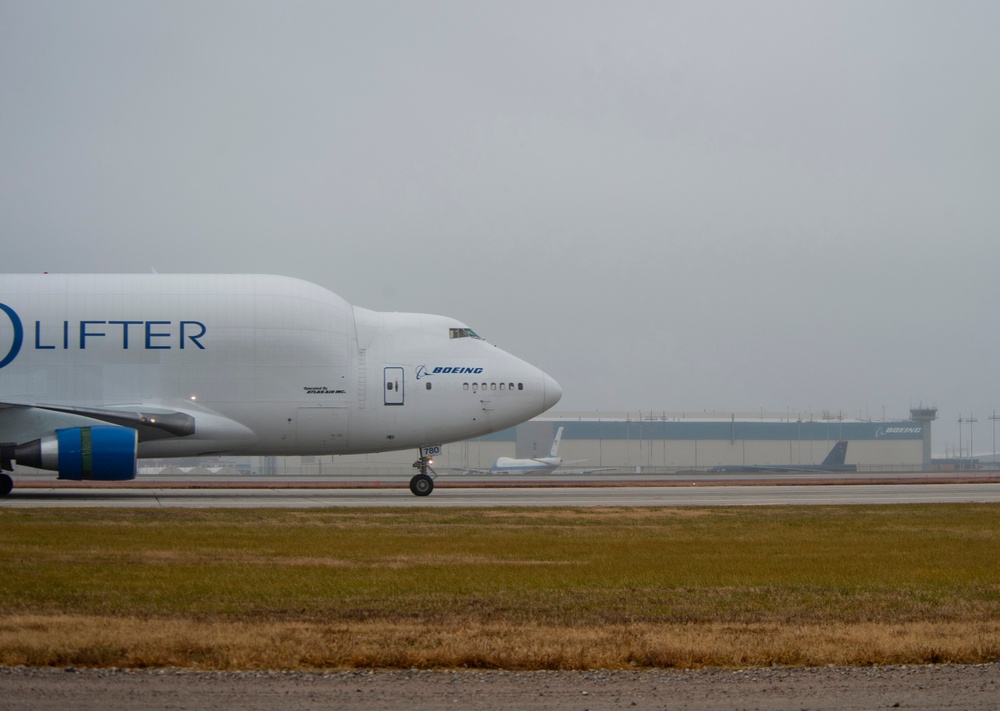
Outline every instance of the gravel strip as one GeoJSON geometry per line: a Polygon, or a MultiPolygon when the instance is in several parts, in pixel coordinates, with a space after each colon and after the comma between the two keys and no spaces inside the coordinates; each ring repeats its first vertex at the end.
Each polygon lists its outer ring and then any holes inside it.
{"type": "Polygon", "coordinates": [[[769,711],[817,711],[827,709],[962,709],[966,711],[993,711],[1000,708],[1000,663],[978,665],[903,666],[858,668],[772,668],[739,670],[655,671],[381,671],[360,670],[329,672],[201,672],[171,669],[148,670],[0,667],[0,709],[132,711],[136,709],[278,709],[285,711],[312,709],[404,709],[408,711],[427,711],[449,707],[459,709],[549,709],[587,711],[606,709],[739,709],[769,711]]]}

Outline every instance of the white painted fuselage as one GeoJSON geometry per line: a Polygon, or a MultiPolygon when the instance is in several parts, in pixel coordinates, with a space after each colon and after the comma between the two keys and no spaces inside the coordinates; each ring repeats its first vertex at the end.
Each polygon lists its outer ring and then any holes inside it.
{"type": "Polygon", "coordinates": [[[138,432],[137,457],[182,457],[215,454],[266,455],[309,455],[362,453],[415,448],[476,437],[516,425],[552,407],[562,395],[558,384],[541,370],[477,337],[467,326],[449,317],[411,313],[381,313],[353,306],[323,287],[291,278],[259,275],[6,275],[0,276],[0,442],[8,447],[43,438],[59,429],[106,425],[130,427],[138,432]]]}

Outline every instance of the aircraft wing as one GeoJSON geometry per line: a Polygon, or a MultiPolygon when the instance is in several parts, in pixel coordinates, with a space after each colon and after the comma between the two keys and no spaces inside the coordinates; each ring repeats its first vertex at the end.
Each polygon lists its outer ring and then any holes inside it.
{"type": "Polygon", "coordinates": [[[487,468],[474,468],[470,467],[456,468],[452,467],[439,470],[444,471],[454,472],[465,475],[508,475],[522,473],[515,470],[511,470],[487,468]]]}
{"type": "MultiPolygon", "coordinates": [[[[473,468],[469,467],[461,468],[448,468],[443,471],[451,471],[466,475],[529,475],[540,473],[548,474],[571,475],[575,474],[577,475],[616,471],[620,468],[616,467],[609,467],[578,469],[566,469],[561,466],[557,467],[547,467],[543,469],[544,464],[540,463],[538,469],[527,469],[524,471],[484,468],[473,468]]],[[[578,462],[569,462],[572,464],[578,462]]]]}
{"type": "Polygon", "coordinates": [[[0,470],[12,471],[14,459],[20,464],[60,472],[60,478],[122,480],[135,478],[136,457],[181,456],[208,456],[228,453],[255,440],[256,434],[243,424],[207,409],[193,408],[189,411],[151,406],[122,405],[109,408],[94,408],[44,403],[0,402],[0,470]]]}
{"type": "Polygon", "coordinates": [[[37,438],[58,428],[104,424],[126,427],[137,430],[139,442],[191,435],[195,434],[195,417],[188,413],[158,408],[87,408],[49,404],[0,403],[0,440],[22,442],[37,438]]]}
{"type": "Polygon", "coordinates": [[[447,468],[443,471],[453,471],[464,475],[477,474],[490,474],[495,473],[493,470],[480,468],[447,468]]]}
{"type": "Polygon", "coordinates": [[[708,472],[717,473],[788,473],[853,472],[857,471],[856,465],[763,465],[756,466],[750,465],[728,466],[711,467],[708,472]]]}
{"type": "Polygon", "coordinates": [[[589,460],[583,459],[581,460],[568,460],[563,462],[557,467],[552,470],[553,473],[575,475],[589,474],[610,471],[618,471],[621,467],[599,467],[577,468],[567,468],[573,465],[583,464],[589,460]]]}

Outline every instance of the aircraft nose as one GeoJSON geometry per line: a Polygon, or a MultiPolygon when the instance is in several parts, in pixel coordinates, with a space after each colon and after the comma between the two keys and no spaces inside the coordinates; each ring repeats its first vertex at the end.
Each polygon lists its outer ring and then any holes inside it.
{"type": "Polygon", "coordinates": [[[543,402],[545,410],[552,408],[558,403],[562,396],[562,390],[558,383],[550,376],[543,373],[543,402]]]}

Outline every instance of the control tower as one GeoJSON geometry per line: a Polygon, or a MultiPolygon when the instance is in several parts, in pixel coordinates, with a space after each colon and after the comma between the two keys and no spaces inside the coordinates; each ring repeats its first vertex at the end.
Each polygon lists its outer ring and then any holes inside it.
{"type": "Polygon", "coordinates": [[[922,408],[910,409],[910,419],[915,422],[921,423],[923,432],[922,436],[923,452],[923,470],[928,472],[931,468],[931,422],[936,419],[937,407],[927,408],[922,408]]]}

